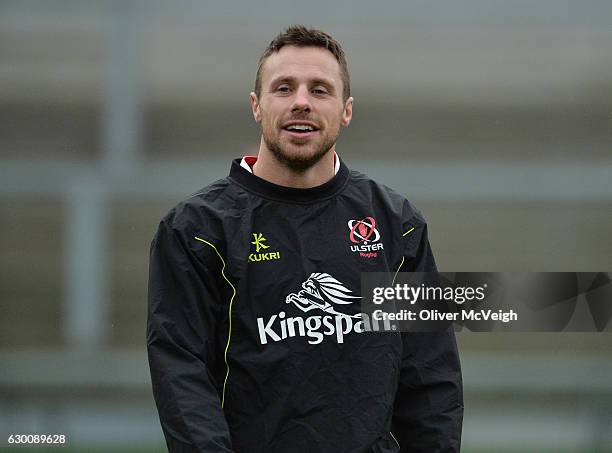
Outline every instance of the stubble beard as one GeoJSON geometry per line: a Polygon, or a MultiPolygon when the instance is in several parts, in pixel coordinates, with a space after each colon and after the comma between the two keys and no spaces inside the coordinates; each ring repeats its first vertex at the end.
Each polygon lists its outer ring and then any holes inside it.
{"type": "MultiPolygon", "coordinates": [[[[291,170],[298,173],[302,173],[309,169],[320,161],[330,150],[334,145],[339,135],[339,129],[323,136],[323,141],[313,154],[295,153],[287,152],[283,147],[281,143],[280,133],[275,136],[268,131],[262,124],[262,136],[265,144],[277,161],[291,170]]],[[[289,144],[289,146],[300,147],[312,147],[310,143],[302,145],[289,144]]]]}

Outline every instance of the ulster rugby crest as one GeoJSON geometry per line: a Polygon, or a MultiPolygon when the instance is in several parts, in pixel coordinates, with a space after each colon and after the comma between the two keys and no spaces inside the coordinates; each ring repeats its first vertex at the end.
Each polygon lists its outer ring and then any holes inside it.
{"type": "Polygon", "coordinates": [[[355,220],[353,219],[348,221],[349,239],[352,244],[350,247],[351,251],[358,253],[361,257],[368,258],[376,258],[378,255],[378,250],[383,250],[384,248],[383,243],[379,241],[381,237],[376,225],[376,221],[371,215],[360,220],[355,220]]]}

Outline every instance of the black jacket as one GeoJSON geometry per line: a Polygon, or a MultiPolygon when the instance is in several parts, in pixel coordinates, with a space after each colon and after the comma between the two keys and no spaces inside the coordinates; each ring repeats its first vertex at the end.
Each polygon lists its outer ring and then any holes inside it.
{"type": "Polygon", "coordinates": [[[459,452],[463,410],[461,374],[454,333],[364,333],[364,322],[359,315],[360,272],[435,271],[435,263],[427,237],[426,223],[421,215],[405,198],[342,164],[333,179],[320,186],[306,190],[278,186],[249,173],[234,160],[229,176],[203,189],[176,206],[162,220],[151,246],[147,334],[148,353],[154,394],[168,448],[172,452],[236,452],[240,453],[459,452]]]}

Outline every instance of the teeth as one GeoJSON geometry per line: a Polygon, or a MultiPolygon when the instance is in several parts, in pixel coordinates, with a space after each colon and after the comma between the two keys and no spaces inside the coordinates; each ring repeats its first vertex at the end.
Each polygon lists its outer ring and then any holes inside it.
{"type": "Polygon", "coordinates": [[[308,131],[312,131],[313,129],[311,126],[307,125],[301,125],[298,124],[294,125],[290,125],[287,129],[291,130],[308,131]]]}

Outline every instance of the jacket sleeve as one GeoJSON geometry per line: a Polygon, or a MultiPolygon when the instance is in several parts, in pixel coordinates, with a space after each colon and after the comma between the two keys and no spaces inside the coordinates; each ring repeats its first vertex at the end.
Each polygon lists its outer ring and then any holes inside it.
{"type": "MultiPolygon", "coordinates": [[[[451,326],[448,330],[437,332],[402,332],[403,349],[401,371],[395,400],[392,424],[392,432],[398,441],[402,453],[418,453],[459,452],[460,448],[463,416],[463,395],[461,371],[454,331],[451,326]]],[[[427,236],[427,225],[418,212],[410,221],[404,224],[404,232],[411,231],[402,237],[404,251],[402,264],[398,270],[402,272],[437,272],[432,251],[427,236]]]]}
{"type": "Polygon", "coordinates": [[[221,268],[214,260],[218,256],[196,253],[198,249],[206,251],[206,246],[173,226],[169,221],[163,220],[151,244],[150,257],[147,332],[147,349],[154,396],[169,453],[203,452],[210,453],[232,452],[228,426],[222,408],[218,389],[211,370],[223,359],[215,355],[218,321],[222,308],[219,289],[221,274],[216,279],[208,269],[221,268]]]}

